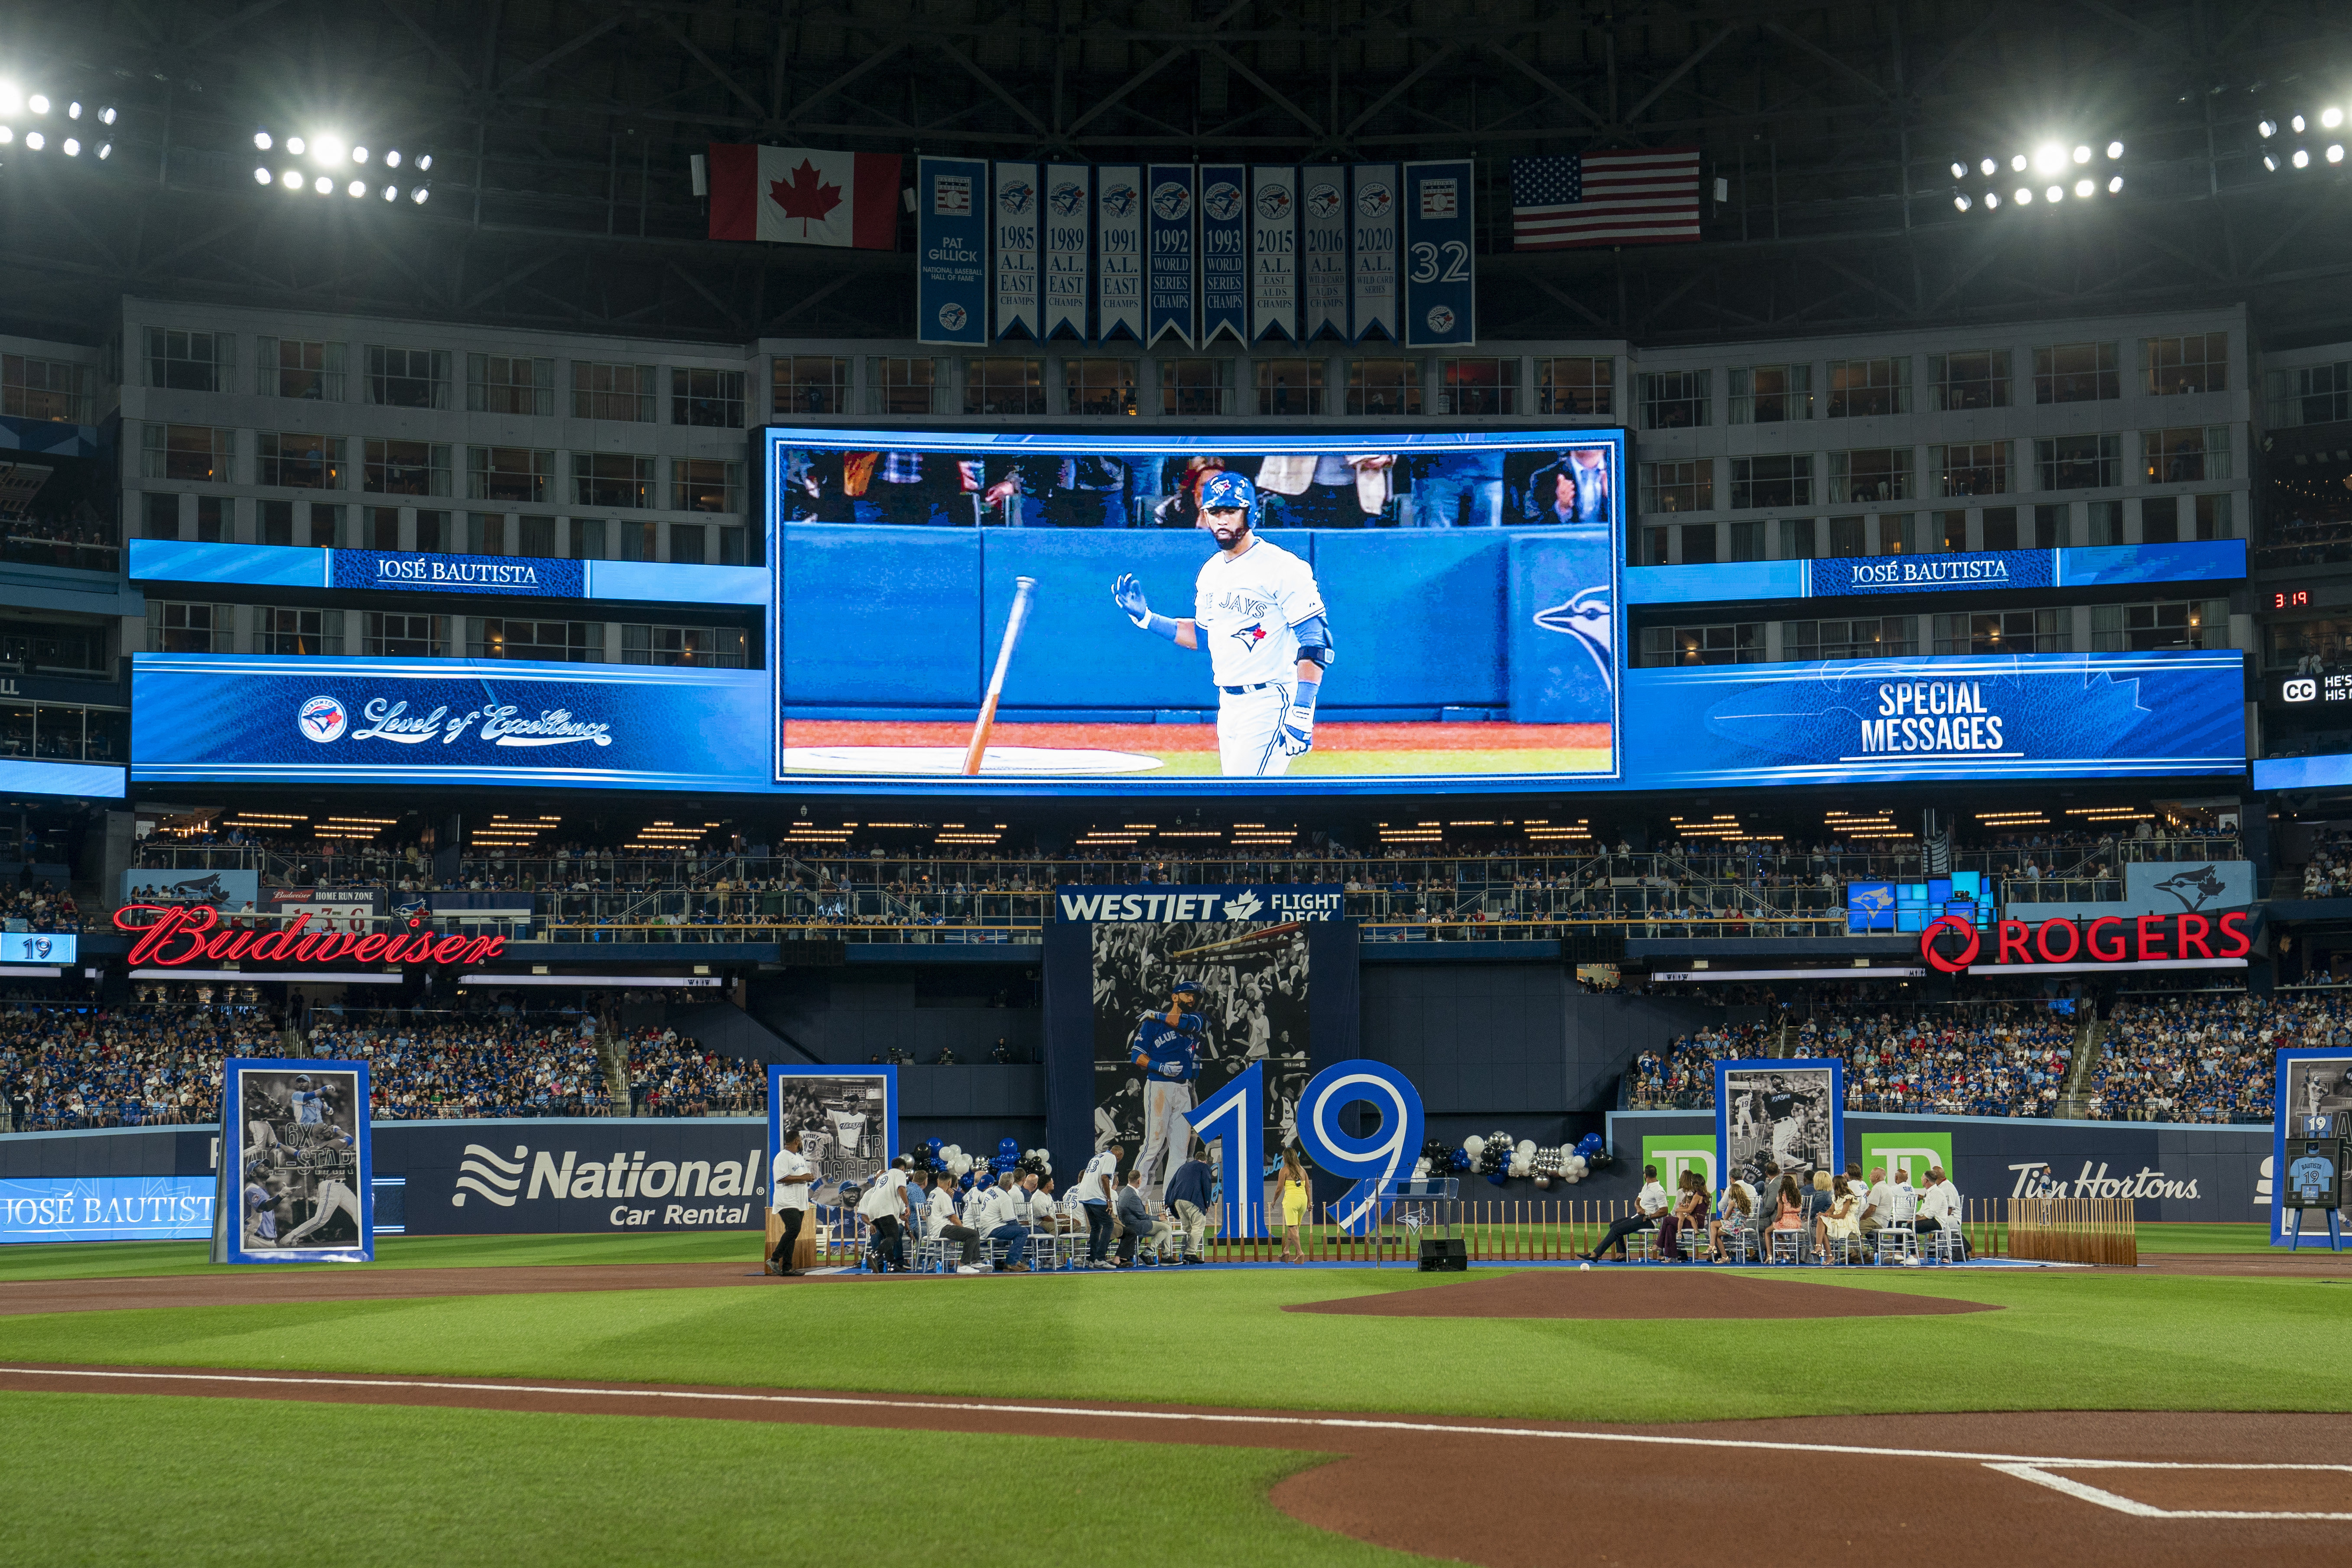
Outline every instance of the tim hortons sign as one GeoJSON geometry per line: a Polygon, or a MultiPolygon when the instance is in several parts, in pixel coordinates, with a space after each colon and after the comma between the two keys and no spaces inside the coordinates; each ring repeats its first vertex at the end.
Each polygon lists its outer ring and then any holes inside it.
{"type": "Polygon", "coordinates": [[[311,917],[306,912],[281,929],[257,929],[222,925],[215,909],[202,903],[184,906],[123,905],[113,915],[117,928],[138,938],[128,953],[131,966],[178,967],[200,963],[244,961],[327,965],[336,963],[473,964],[501,955],[507,939],[499,935],[472,936],[436,933],[419,917],[409,921],[404,930],[363,934],[305,930],[311,917]]]}
{"type": "Polygon", "coordinates": [[[2252,948],[2244,911],[2230,911],[2212,919],[2201,914],[2104,916],[2083,922],[2058,916],[2032,925],[2021,921],[2000,921],[1994,929],[1996,952],[1990,963],[1981,963],[1983,936],[1958,916],[1947,916],[1929,923],[1920,937],[1920,952],[1926,963],[1944,973],[2014,972],[2018,970],[2114,966],[2155,967],[2242,966],[2252,948]]]}

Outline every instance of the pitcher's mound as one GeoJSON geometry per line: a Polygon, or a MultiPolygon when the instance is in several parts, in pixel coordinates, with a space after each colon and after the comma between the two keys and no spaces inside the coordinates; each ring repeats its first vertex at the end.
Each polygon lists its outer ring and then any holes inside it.
{"type": "Polygon", "coordinates": [[[1984,1303],[1892,1291],[1663,1266],[1655,1268],[1607,1268],[1588,1272],[1557,1268],[1518,1271],[1444,1286],[1402,1289],[1324,1302],[1289,1305],[1284,1310],[1371,1316],[1617,1320],[1715,1319],[1753,1320],[1958,1314],[1999,1310],[1984,1303]]]}

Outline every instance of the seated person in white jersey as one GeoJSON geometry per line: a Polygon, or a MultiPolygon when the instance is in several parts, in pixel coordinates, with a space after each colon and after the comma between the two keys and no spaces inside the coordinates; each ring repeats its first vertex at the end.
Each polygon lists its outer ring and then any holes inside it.
{"type": "Polygon", "coordinates": [[[1189,650],[1207,649],[1211,657],[1211,679],[1219,695],[1217,730],[1222,773],[1227,776],[1278,776],[1312,746],[1315,708],[1324,676],[1335,658],[1323,603],[1309,563],[1254,532],[1261,504],[1255,484],[1244,476],[1226,469],[1212,474],[1199,488],[1202,519],[1219,548],[1197,574],[1192,616],[1180,620],[1152,611],[1139,579],[1123,574],[1114,586],[1114,603],[1139,626],[1189,650]]]}

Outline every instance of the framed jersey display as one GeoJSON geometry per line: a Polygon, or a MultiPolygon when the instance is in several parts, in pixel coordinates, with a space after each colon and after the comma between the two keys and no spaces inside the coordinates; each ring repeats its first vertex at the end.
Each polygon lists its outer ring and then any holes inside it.
{"type": "Polygon", "coordinates": [[[845,1186],[859,1194],[899,1152],[897,1066],[884,1063],[854,1068],[772,1063],[768,1066],[768,1145],[771,1172],[787,1132],[797,1131],[802,1134],[802,1152],[815,1174],[808,1194],[813,1203],[828,1205],[842,1202],[845,1186]]]}
{"type": "Polygon", "coordinates": [[[231,1058],[224,1063],[223,1114],[213,1259],[231,1264],[373,1260],[373,1237],[368,1067],[363,1062],[231,1058]]]}
{"type": "Polygon", "coordinates": [[[2338,1046],[2281,1048],[2277,1053],[2273,1154],[2266,1175],[2279,1200],[2271,1204],[2271,1241],[2273,1246],[2292,1246],[2299,1237],[2352,1228],[2352,1185],[2338,1166],[2330,1180],[2322,1180],[2315,1161],[2337,1165],[2343,1145],[2337,1141],[2352,1124],[2352,1053],[2338,1046]]]}

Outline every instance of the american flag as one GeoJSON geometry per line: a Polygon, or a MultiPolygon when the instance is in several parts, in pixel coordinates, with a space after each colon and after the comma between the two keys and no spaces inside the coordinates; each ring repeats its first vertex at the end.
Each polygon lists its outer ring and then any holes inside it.
{"type": "Polygon", "coordinates": [[[1515,158],[1511,165],[1515,248],[1527,249],[1697,241],[1700,237],[1698,216],[1699,152],[1696,148],[1607,151],[1574,155],[1515,158]]]}

